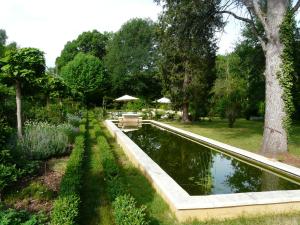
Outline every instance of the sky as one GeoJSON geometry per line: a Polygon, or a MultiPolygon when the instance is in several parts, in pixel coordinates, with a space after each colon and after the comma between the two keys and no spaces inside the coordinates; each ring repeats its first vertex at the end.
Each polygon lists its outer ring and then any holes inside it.
{"type": "MultiPolygon", "coordinates": [[[[122,24],[132,18],[150,18],[156,22],[158,15],[161,11],[161,7],[157,5],[151,0],[1,0],[0,29],[5,29],[8,37],[8,42],[15,41],[19,47],[35,47],[40,49],[45,52],[46,63],[49,68],[55,66],[55,60],[59,55],[65,44],[69,41],[76,39],[78,35],[85,31],[96,29],[101,32],[108,31],[116,32],[120,28],[122,24]]],[[[219,48],[218,53],[223,54],[232,51],[235,43],[239,40],[240,34],[241,22],[230,17],[227,25],[223,31],[217,34],[219,40],[218,42],[219,48]]]]}

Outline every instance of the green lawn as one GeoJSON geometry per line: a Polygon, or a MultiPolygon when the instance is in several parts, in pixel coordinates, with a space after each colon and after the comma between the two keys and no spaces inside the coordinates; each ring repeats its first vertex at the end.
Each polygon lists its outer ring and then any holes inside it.
{"type": "MultiPolygon", "coordinates": [[[[213,121],[203,121],[195,123],[188,124],[184,124],[180,122],[166,122],[166,123],[203,136],[217,140],[236,147],[242,148],[249,151],[258,152],[260,148],[262,140],[263,128],[263,121],[248,121],[244,119],[238,119],[235,124],[233,128],[229,128],[227,120],[214,119],[213,121]]],[[[294,155],[300,156],[300,125],[298,124],[293,126],[293,130],[289,142],[289,152],[294,155]]]]}
{"type": "Polygon", "coordinates": [[[107,195],[105,191],[105,187],[103,175],[103,170],[101,162],[101,151],[97,143],[97,136],[99,136],[101,132],[100,129],[99,122],[95,120],[93,116],[89,116],[89,120],[90,122],[88,128],[87,142],[85,160],[83,165],[84,169],[81,196],[80,223],[80,224],[85,225],[101,225],[112,224],[111,211],[111,205],[107,199],[107,195]]]}

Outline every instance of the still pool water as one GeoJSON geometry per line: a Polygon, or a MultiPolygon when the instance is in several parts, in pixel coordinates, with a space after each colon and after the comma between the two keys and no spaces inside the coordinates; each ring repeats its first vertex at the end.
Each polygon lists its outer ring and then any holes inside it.
{"type": "Polygon", "coordinates": [[[281,190],[289,190],[300,189],[300,186],[277,176],[271,173],[247,164],[238,160],[186,139],[150,124],[145,124],[138,130],[126,132],[126,134],[167,173],[184,189],[191,195],[204,195],[232,193],[253,192],[281,190]]]}

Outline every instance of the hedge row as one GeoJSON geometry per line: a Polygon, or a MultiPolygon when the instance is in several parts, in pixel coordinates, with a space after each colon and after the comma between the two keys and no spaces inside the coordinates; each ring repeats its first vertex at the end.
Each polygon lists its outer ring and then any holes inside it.
{"type": "Polygon", "coordinates": [[[128,194],[126,194],[126,189],[123,181],[120,175],[120,171],[116,162],[113,154],[109,146],[105,137],[101,136],[97,139],[98,145],[101,150],[102,155],[101,159],[102,163],[109,196],[112,202],[113,208],[113,213],[116,225],[145,225],[149,223],[146,218],[145,207],[137,207],[136,203],[134,198],[128,194]]]}
{"type": "Polygon", "coordinates": [[[83,123],[80,127],[80,133],[75,139],[75,146],[69,159],[66,170],[61,182],[60,186],[60,190],[59,197],[55,200],[53,209],[51,213],[51,225],[72,225],[76,224],[79,215],[80,195],[81,182],[82,172],[82,167],[84,155],[86,130],[87,122],[85,126],[83,123]]]}

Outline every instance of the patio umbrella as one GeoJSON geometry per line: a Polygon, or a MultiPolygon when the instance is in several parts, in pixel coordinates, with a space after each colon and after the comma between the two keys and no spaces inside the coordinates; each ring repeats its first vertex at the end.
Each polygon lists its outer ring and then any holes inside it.
{"type": "Polygon", "coordinates": [[[155,101],[158,103],[166,104],[170,104],[171,102],[169,98],[164,97],[162,98],[161,98],[155,101]]]}
{"type": "Polygon", "coordinates": [[[126,95],[123,96],[118,98],[113,101],[121,102],[125,102],[137,100],[138,98],[132,96],[126,95]]]}

